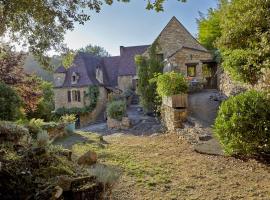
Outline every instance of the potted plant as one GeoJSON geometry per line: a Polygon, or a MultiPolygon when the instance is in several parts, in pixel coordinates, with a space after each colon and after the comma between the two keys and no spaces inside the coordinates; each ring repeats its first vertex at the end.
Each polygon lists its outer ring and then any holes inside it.
{"type": "Polygon", "coordinates": [[[63,115],[60,119],[60,120],[65,126],[65,131],[69,133],[71,133],[75,131],[75,126],[76,116],[73,114],[70,115],[66,114],[67,115],[63,115]]]}
{"type": "Polygon", "coordinates": [[[173,108],[185,108],[188,106],[187,93],[188,89],[188,85],[184,75],[173,71],[171,72],[167,72],[163,74],[158,74],[150,81],[152,81],[156,82],[157,86],[157,91],[158,95],[162,97],[162,103],[166,105],[173,108]]]}

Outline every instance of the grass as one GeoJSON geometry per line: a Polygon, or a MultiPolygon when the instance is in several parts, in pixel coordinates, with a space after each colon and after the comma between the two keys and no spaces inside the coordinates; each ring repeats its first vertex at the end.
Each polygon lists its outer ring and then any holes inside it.
{"type": "Polygon", "coordinates": [[[97,151],[98,157],[98,162],[104,164],[121,169],[122,175],[119,182],[114,188],[114,199],[215,199],[269,199],[270,195],[270,167],[264,165],[252,160],[245,162],[229,157],[224,157],[208,156],[195,153],[190,145],[184,141],[179,139],[176,135],[165,135],[153,137],[147,137],[123,135],[108,136],[104,138],[107,143],[99,136],[91,133],[79,132],[78,134],[86,138],[83,142],[77,143],[72,146],[72,151],[75,156],[79,156],[89,150],[97,151]]]}

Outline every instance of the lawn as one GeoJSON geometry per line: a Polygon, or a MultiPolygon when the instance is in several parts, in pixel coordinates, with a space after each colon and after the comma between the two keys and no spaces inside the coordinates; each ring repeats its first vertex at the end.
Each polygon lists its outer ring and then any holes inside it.
{"type": "Polygon", "coordinates": [[[174,134],[148,137],[125,135],[114,135],[104,137],[104,141],[99,137],[90,133],[78,132],[85,140],[75,144],[72,147],[73,155],[76,157],[91,149],[97,152],[99,162],[105,164],[120,168],[122,172],[121,178],[115,186],[113,192],[113,199],[119,199],[123,200],[132,199],[205,199],[261,199],[270,200],[270,167],[253,160],[245,161],[230,157],[212,156],[202,155],[193,151],[192,146],[187,143],[174,134]]]}

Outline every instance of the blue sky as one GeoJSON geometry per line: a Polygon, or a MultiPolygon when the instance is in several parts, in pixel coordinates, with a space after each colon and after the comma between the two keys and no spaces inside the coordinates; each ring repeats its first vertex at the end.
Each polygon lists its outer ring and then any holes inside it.
{"type": "Polygon", "coordinates": [[[151,44],[172,17],[176,16],[187,29],[196,37],[197,31],[197,26],[196,19],[199,18],[199,11],[206,14],[208,8],[217,6],[217,0],[190,0],[186,3],[180,3],[176,0],[167,0],[164,7],[165,11],[161,12],[149,11],[145,9],[146,4],[146,0],[131,0],[131,3],[123,3],[115,2],[112,6],[104,5],[100,13],[95,13],[91,14],[91,20],[84,25],[75,24],[75,30],[66,34],[65,41],[70,48],[77,49],[88,44],[92,44],[102,46],[112,55],[119,55],[119,46],[133,46],[138,45],[151,44]]]}

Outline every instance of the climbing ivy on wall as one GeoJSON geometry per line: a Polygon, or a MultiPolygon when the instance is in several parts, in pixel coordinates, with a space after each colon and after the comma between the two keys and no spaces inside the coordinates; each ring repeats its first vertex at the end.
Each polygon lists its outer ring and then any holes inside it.
{"type": "Polygon", "coordinates": [[[64,108],[66,107],[58,108],[56,111],[56,115],[63,116],[61,115],[70,114],[83,114],[92,112],[95,108],[96,107],[99,95],[99,90],[98,86],[89,86],[88,89],[87,93],[85,93],[84,99],[88,99],[89,100],[89,104],[81,108],[76,107],[70,108],[64,108]]]}
{"type": "Polygon", "coordinates": [[[157,94],[156,91],[156,83],[154,82],[150,82],[150,80],[154,77],[156,73],[161,73],[163,70],[163,65],[157,54],[157,50],[158,46],[157,42],[155,41],[148,50],[149,55],[148,57],[140,55],[141,56],[136,56],[135,60],[137,67],[139,81],[138,79],[138,92],[140,96],[140,103],[143,107],[145,112],[153,112],[158,113],[159,108],[161,104],[161,100],[157,94]]]}

